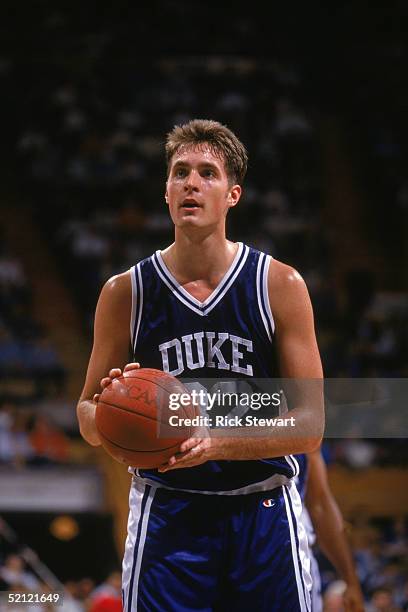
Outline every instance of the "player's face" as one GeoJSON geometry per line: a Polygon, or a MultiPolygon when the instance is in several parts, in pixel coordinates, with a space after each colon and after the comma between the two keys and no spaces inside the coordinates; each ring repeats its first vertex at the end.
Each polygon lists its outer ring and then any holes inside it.
{"type": "Polygon", "coordinates": [[[176,227],[183,227],[194,226],[203,228],[218,225],[224,223],[226,215],[229,209],[238,203],[241,193],[241,187],[237,185],[230,186],[225,168],[224,160],[213,152],[207,144],[192,148],[181,148],[172,159],[166,187],[166,200],[169,206],[170,214],[176,227]]]}

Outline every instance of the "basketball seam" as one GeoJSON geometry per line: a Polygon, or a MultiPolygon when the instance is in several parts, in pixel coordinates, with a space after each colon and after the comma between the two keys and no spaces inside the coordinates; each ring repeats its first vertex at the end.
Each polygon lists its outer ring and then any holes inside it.
{"type": "Polygon", "coordinates": [[[164,425],[167,423],[162,421],[158,421],[155,417],[152,417],[143,413],[124,407],[103,400],[98,402],[98,405],[102,405],[102,404],[122,410],[128,413],[132,414],[151,420],[160,424],[160,425],[164,425]]]}
{"type": "Polygon", "coordinates": [[[102,432],[99,432],[109,443],[118,448],[122,450],[139,453],[156,453],[166,451],[170,449],[175,448],[181,444],[175,444],[168,447],[149,450],[141,450],[122,446],[113,441],[109,438],[102,432]]]}

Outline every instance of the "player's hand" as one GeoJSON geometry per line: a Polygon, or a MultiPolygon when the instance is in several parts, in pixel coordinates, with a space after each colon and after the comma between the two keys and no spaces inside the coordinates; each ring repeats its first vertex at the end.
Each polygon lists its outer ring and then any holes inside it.
{"type": "Polygon", "coordinates": [[[343,595],[343,599],[345,608],[345,612],[364,612],[365,608],[363,596],[359,585],[348,585],[343,595]]]}
{"type": "Polygon", "coordinates": [[[203,428],[200,433],[201,433],[201,437],[191,437],[181,443],[180,448],[180,452],[170,458],[167,463],[159,467],[158,471],[162,473],[176,469],[187,468],[202,464],[211,459],[215,459],[215,440],[209,436],[209,430],[203,428]]]}
{"type": "MultiPolygon", "coordinates": [[[[112,383],[113,379],[121,376],[123,371],[119,368],[114,368],[109,371],[108,376],[101,379],[100,383],[102,390],[103,390],[112,383]]],[[[131,362],[133,363],[126,364],[123,370],[125,372],[136,369],[140,369],[140,363],[136,362],[131,362]]],[[[93,402],[99,402],[100,393],[96,393],[93,397],[93,402]]]]}

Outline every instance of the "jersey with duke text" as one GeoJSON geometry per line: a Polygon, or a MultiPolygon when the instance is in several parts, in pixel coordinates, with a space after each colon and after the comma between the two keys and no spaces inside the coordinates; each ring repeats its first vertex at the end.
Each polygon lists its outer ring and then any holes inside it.
{"type": "MultiPolygon", "coordinates": [[[[198,379],[211,378],[233,379],[270,378],[278,376],[274,364],[274,322],[268,298],[268,271],[271,258],[265,254],[238,242],[238,250],[230,267],[217,287],[205,301],[201,302],[188,293],[176,280],[166,266],[159,251],[131,268],[132,290],[131,338],[133,355],[144,367],[157,368],[177,377],[198,379]]],[[[211,494],[241,494],[272,489],[287,482],[298,473],[297,460],[291,456],[267,459],[243,461],[210,461],[196,467],[180,469],[161,474],[156,470],[139,469],[134,472],[149,483],[174,489],[211,494]]]]}

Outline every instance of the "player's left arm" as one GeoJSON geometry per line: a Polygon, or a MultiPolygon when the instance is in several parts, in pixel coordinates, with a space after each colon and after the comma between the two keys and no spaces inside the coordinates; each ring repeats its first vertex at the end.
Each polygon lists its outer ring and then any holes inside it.
{"type": "Polygon", "coordinates": [[[326,467],[319,449],[308,455],[308,477],[307,482],[305,504],[308,511],[317,537],[317,541],[321,550],[334,566],[339,575],[345,582],[347,586],[344,596],[345,612],[364,612],[364,600],[344,528],[343,517],[329,486],[326,467]]]}
{"type": "Polygon", "coordinates": [[[240,460],[269,458],[312,451],[319,447],[323,433],[324,423],[322,368],[315,335],[312,307],[306,286],[301,276],[291,267],[274,260],[270,264],[268,283],[270,304],[276,326],[274,342],[276,341],[280,372],[283,378],[293,379],[288,390],[288,397],[291,409],[287,416],[293,417],[296,426],[291,430],[287,428],[276,428],[272,431],[267,431],[264,438],[259,429],[252,438],[248,429],[243,436],[241,431],[233,438],[234,432],[230,429],[225,431],[224,436],[219,430],[214,438],[208,436],[190,438],[182,443],[180,449],[182,454],[170,458],[169,463],[162,467],[161,471],[194,466],[211,459],[220,460],[240,460]]]}

